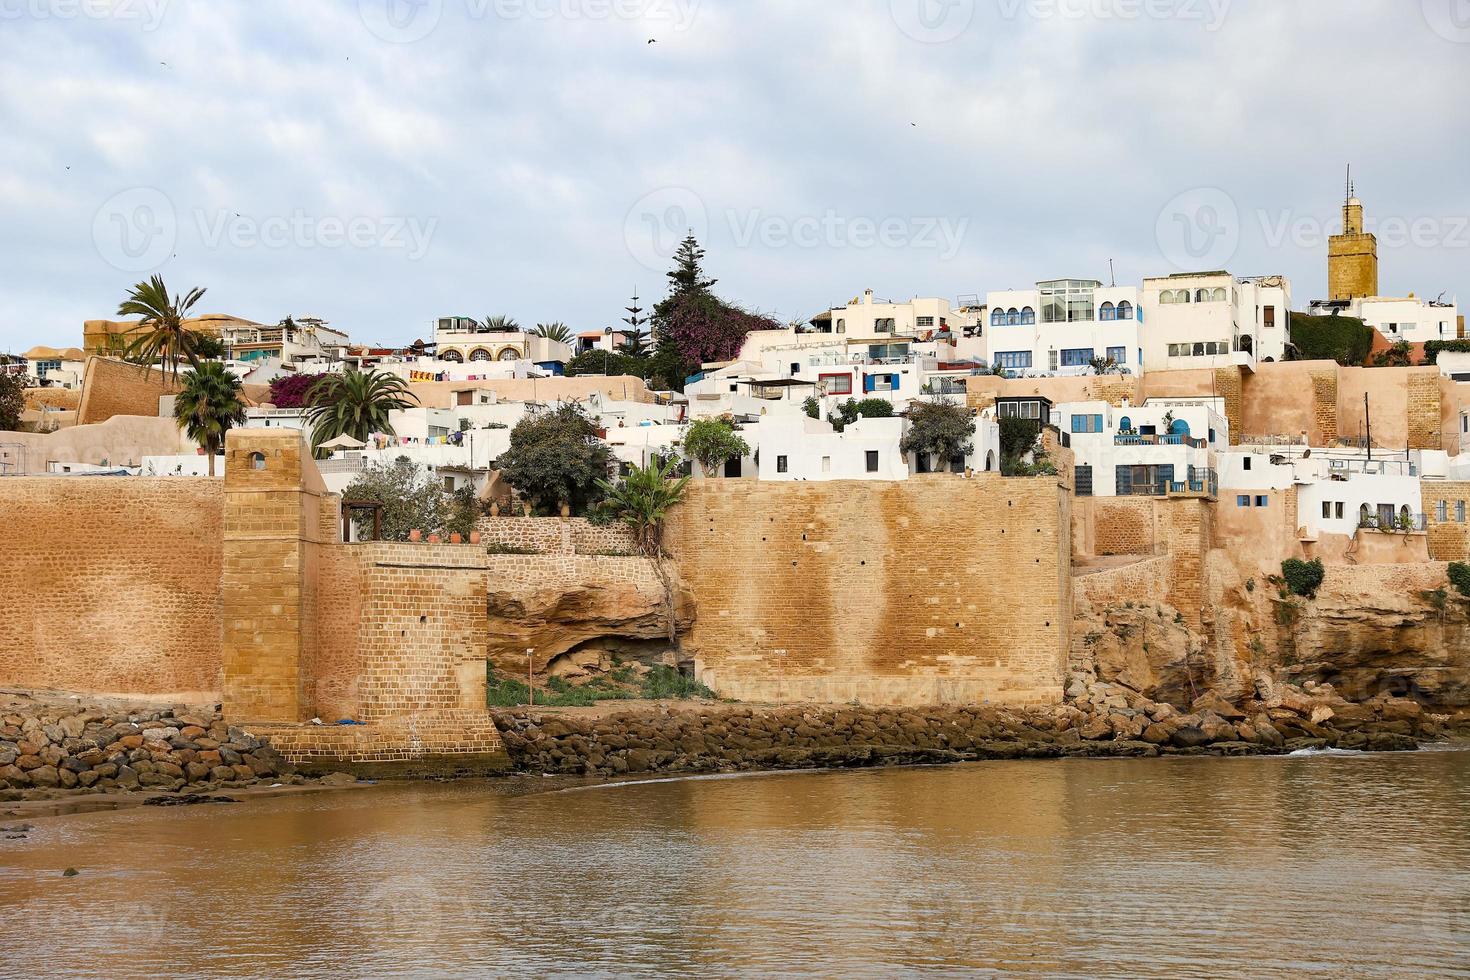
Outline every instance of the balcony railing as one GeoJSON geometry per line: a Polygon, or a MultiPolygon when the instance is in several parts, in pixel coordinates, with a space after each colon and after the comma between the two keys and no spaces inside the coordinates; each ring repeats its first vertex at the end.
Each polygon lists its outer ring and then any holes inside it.
{"type": "Polygon", "coordinates": [[[1213,468],[1192,468],[1189,477],[1184,481],[1161,479],[1148,482],[1135,482],[1129,485],[1128,490],[1119,490],[1119,495],[1152,496],[1199,497],[1213,499],[1218,498],[1218,474],[1213,468]]]}
{"type": "Polygon", "coordinates": [[[1199,449],[1209,448],[1207,440],[1195,438],[1181,434],[1145,435],[1130,434],[1124,435],[1115,435],[1115,445],[1124,446],[1167,445],[1187,446],[1199,449]]]}
{"type": "Polygon", "coordinates": [[[1428,523],[1427,514],[1405,514],[1399,511],[1391,520],[1386,520],[1387,515],[1372,514],[1360,516],[1358,524],[1358,530],[1376,530],[1385,533],[1407,533],[1426,530],[1428,523]]]}

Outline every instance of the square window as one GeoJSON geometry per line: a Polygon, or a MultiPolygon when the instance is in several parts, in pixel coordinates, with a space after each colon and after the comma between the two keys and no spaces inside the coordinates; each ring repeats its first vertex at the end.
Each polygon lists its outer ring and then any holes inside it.
{"type": "Polygon", "coordinates": [[[827,473],[831,471],[831,456],[823,456],[821,462],[821,470],[823,473],[827,473]]]}
{"type": "Polygon", "coordinates": [[[1255,499],[1255,506],[1258,508],[1263,508],[1268,506],[1268,497],[1263,495],[1258,495],[1255,499]]]}
{"type": "Polygon", "coordinates": [[[1344,517],[1344,502],[1335,502],[1335,518],[1341,521],[1344,517]]]}
{"type": "Polygon", "coordinates": [[[1462,523],[1466,522],[1466,501],[1462,499],[1457,501],[1455,510],[1457,522],[1462,523]]]}
{"type": "Polygon", "coordinates": [[[777,473],[783,474],[788,472],[788,456],[784,455],[777,455],[776,468],[777,473]]]}
{"type": "Polygon", "coordinates": [[[1448,505],[1446,500],[1437,500],[1435,507],[1435,519],[1439,522],[1446,522],[1448,513],[1448,505]]]}
{"type": "Polygon", "coordinates": [[[1249,472],[1252,468],[1252,457],[1248,455],[1243,458],[1243,469],[1249,472]]]}
{"type": "Polygon", "coordinates": [[[866,471],[871,473],[879,470],[879,451],[866,451],[866,471]]]}
{"type": "Polygon", "coordinates": [[[1241,508],[1249,508],[1251,505],[1251,497],[1248,495],[1237,495],[1237,506],[1241,508]]]}
{"type": "Polygon", "coordinates": [[[1331,502],[1323,501],[1322,504],[1322,517],[1325,519],[1331,519],[1331,502]]]}

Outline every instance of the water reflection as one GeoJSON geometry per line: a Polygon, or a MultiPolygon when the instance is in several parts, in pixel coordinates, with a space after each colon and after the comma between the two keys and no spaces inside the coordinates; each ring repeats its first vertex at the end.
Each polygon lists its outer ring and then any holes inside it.
{"type": "Polygon", "coordinates": [[[0,953],[5,974],[308,976],[499,973],[676,975],[971,973],[975,970],[1081,976],[1470,974],[1470,752],[1428,752],[1405,756],[980,763],[961,767],[686,780],[516,796],[503,783],[391,786],[364,793],[291,798],[231,807],[128,811],[43,822],[28,842],[0,842],[0,912],[11,925],[0,953]]]}

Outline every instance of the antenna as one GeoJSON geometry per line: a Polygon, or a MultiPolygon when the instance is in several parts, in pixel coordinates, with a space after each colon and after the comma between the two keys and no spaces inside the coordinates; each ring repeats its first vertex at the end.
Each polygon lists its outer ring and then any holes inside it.
{"type": "Polygon", "coordinates": [[[1114,261],[1111,257],[1109,260],[1110,278],[1110,286],[1115,287],[1116,285],[1116,281],[1114,267],[1114,261]]]}

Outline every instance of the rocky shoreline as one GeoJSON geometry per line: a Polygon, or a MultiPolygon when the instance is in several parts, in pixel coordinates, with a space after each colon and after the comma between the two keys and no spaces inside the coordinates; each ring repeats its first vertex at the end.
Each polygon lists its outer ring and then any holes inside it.
{"type": "Polygon", "coordinates": [[[0,802],[34,801],[97,794],[171,794],[197,800],[217,791],[310,783],[268,743],[230,725],[211,709],[149,708],[68,704],[21,695],[8,697],[0,709],[0,802]]]}
{"type": "Polygon", "coordinates": [[[1083,684],[1068,703],[1052,707],[1014,708],[985,705],[920,708],[837,706],[761,706],[667,703],[632,711],[596,714],[549,710],[503,709],[493,715],[517,771],[618,777],[636,773],[683,773],[859,767],[1030,758],[1280,755],[1304,749],[1413,750],[1423,743],[1470,737],[1470,716],[1435,714],[1409,699],[1384,697],[1360,704],[1345,702],[1326,685],[1314,690],[1281,687],[1266,699],[1235,706],[1209,691],[1186,711],[1150,700],[1120,685],[1083,684]]]}

